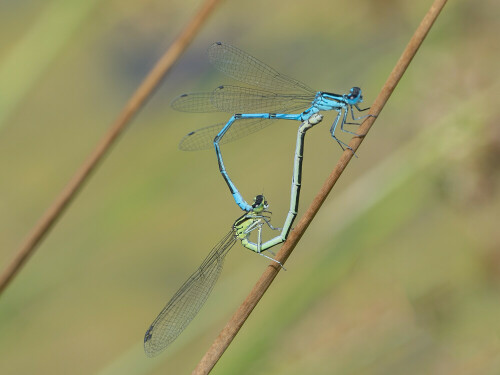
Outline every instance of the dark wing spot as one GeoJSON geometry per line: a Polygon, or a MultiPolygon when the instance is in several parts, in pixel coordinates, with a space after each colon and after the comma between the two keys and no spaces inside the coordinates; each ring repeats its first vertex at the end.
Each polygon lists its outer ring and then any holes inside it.
{"type": "Polygon", "coordinates": [[[152,333],[151,331],[153,330],[153,326],[149,326],[151,327],[146,331],[144,339],[144,343],[145,343],[151,339],[152,337],[152,333]]]}

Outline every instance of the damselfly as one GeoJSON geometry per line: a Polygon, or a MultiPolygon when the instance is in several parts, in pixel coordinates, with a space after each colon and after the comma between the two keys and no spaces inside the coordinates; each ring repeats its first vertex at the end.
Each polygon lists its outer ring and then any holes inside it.
{"type": "Polygon", "coordinates": [[[144,339],[144,346],[146,354],[151,357],[158,354],[177,338],[179,334],[183,331],[199,311],[205,302],[220,274],[225,256],[239,239],[243,246],[278,263],[282,267],[281,263],[263,254],[263,252],[280,243],[285,241],[290,231],[298,210],[302,172],[302,166],[305,132],[321,121],[322,115],[316,114],[301,124],[298,131],[294,161],[294,173],[293,173],[289,212],[282,228],[276,228],[271,225],[267,202],[262,194],[255,198],[250,210],[236,220],[228,234],[214,247],[201,265],[180,288],[160,313],[146,332],[144,339]],[[273,230],[281,230],[279,235],[265,242],[262,242],[262,228],[264,224],[273,230]],[[252,242],[249,238],[250,234],[257,229],[257,242],[252,242]]]}
{"type": "Polygon", "coordinates": [[[192,274],[171,299],[153,322],[144,337],[144,346],[146,354],[151,357],[158,354],[177,338],[197,314],[207,299],[221,272],[225,256],[239,239],[242,245],[259,253],[274,245],[269,245],[251,242],[249,238],[250,233],[257,229],[260,241],[262,225],[266,224],[272,229],[277,230],[271,225],[267,210],[268,205],[263,195],[258,195],[254,200],[251,211],[246,213],[236,220],[231,229],[212,250],[196,271],[192,274]]]}
{"type": "Polygon", "coordinates": [[[334,110],[338,113],[330,129],[331,135],[343,149],[350,147],[335,136],[335,132],[340,121],[340,128],[343,132],[358,135],[344,128],[344,124],[359,125],[358,123],[346,122],[349,111],[354,122],[368,116],[355,117],[353,109],[364,111],[370,108],[361,109],[358,105],[363,101],[361,89],[353,86],[349,93],[341,95],[322,91],[317,92],[299,81],[278,72],[269,66],[234,46],[218,42],[210,46],[208,50],[209,61],[220,71],[232,78],[253,87],[245,87],[226,85],[220,86],[211,92],[184,94],[174,100],[171,105],[176,110],[190,112],[227,112],[235,114],[226,122],[202,128],[188,133],[181,141],[179,147],[183,150],[200,150],[215,147],[220,171],[239,207],[245,211],[251,211],[251,206],[244,200],[225,169],[220,149],[220,144],[235,140],[259,130],[273,123],[277,119],[304,121],[320,111],[334,110]]]}

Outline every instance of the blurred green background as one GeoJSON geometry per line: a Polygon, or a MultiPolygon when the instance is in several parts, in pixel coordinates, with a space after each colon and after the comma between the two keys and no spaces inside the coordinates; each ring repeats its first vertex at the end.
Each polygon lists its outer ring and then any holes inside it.
{"type": "MultiPolygon", "coordinates": [[[[500,154],[498,54],[499,4],[496,0],[474,2],[459,0],[448,3],[375,125],[290,260],[215,369],[216,374],[500,374],[500,181],[499,170],[500,154]]],[[[170,100],[185,92],[208,90],[231,81],[210,67],[204,52],[211,43],[219,40],[233,44],[316,89],[344,93],[354,84],[363,88],[366,105],[371,104],[432,1],[226,1],[215,13],[158,90],[24,269],[0,298],[0,374],[189,374],[269,262],[236,245],[227,259],[220,281],[200,314],[173,345],[156,359],[146,359],[142,347],[143,333],[168,300],[240,214],[218,172],[214,151],[188,153],[177,150],[178,142],[188,131],[227,119],[227,114],[179,114],[169,108],[170,100]]],[[[199,6],[195,0],[86,0],[62,1],[0,0],[0,265],[3,269],[28,232],[97,143],[138,84],[199,6]]],[[[283,122],[223,148],[227,167],[246,200],[263,191],[270,202],[274,223],[279,226],[287,212],[296,124],[283,122]]],[[[341,153],[327,133],[334,114],[328,114],[322,124],[307,134],[300,215],[305,210],[341,153]]]]}

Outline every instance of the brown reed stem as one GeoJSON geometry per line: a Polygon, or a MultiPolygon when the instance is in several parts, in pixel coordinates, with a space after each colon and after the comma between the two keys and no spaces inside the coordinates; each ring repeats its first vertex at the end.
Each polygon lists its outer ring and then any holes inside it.
{"type": "MultiPolygon", "coordinates": [[[[192,373],[194,375],[208,374],[213,368],[229,345],[277,275],[280,269],[273,261],[266,269],[249,294],[228,322],[192,373]]],[[[416,30],[381,90],[370,110],[371,115],[378,116],[410,63],[445,4],[447,0],[435,0],[431,7],[416,30]]],[[[282,263],[286,261],[322,205],[326,198],[354,155],[350,150],[346,150],[321,188],[311,204],[277,254],[276,259],[282,263]]],[[[349,145],[355,152],[375,121],[376,117],[368,117],[361,126],[358,133],[364,136],[351,138],[349,145]]]]}
{"type": "Polygon", "coordinates": [[[199,10],[185,27],[169,48],[149,73],[138,88],[133,94],[115,121],[94,150],[52,204],[46,211],[18,249],[13,258],[0,276],[0,294],[1,294],[33,253],[37,246],[53,226],[73,200],[91,174],[109,151],[119,136],[137,113],[141,109],[173,65],[178,59],[199,31],[201,27],[221,0],[206,0],[202,5],[199,10]]]}

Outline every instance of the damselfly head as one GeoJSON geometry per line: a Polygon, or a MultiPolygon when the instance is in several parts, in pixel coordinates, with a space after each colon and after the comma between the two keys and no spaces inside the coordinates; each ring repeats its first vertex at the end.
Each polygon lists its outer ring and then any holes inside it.
{"type": "Polygon", "coordinates": [[[264,195],[260,194],[262,195],[258,195],[254,198],[254,202],[252,205],[252,211],[255,212],[261,212],[267,209],[268,208],[268,204],[266,200],[265,199],[264,195]]]}
{"type": "Polygon", "coordinates": [[[361,90],[359,87],[352,87],[349,94],[344,96],[349,104],[352,105],[354,105],[363,101],[363,98],[361,90]]]}

